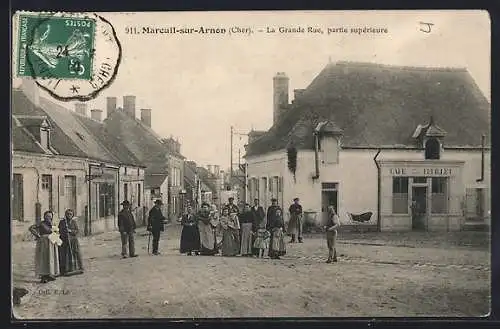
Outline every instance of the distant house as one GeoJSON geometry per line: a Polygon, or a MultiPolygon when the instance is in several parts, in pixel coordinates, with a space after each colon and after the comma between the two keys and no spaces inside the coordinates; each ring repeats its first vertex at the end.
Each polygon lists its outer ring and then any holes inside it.
{"type": "MultiPolygon", "coordinates": [[[[143,203],[144,165],[117,139],[106,131],[99,119],[99,111],[92,111],[93,118],[85,117],[86,108],[81,103],[77,113],[40,96],[37,89],[32,82],[23,82],[23,87],[12,92],[12,116],[13,177],[12,186],[12,219],[32,224],[46,210],[52,210],[57,218],[63,217],[66,209],[72,209],[79,220],[83,233],[89,234],[116,229],[121,197],[118,187],[127,179],[118,173],[127,169],[135,173],[134,180],[138,187],[130,195],[138,205],[143,203]]],[[[141,208],[135,215],[142,217],[141,208]]]]}
{"type": "Polygon", "coordinates": [[[179,217],[182,211],[184,189],[183,184],[184,157],[180,153],[180,142],[172,143],[169,139],[165,139],[158,135],[151,127],[151,109],[141,109],[141,119],[136,119],[135,96],[123,96],[123,108],[117,108],[116,97],[107,97],[107,117],[104,121],[107,130],[118,137],[134,155],[146,165],[145,175],[147,184],[146,188],[148,195],[147,204],[152,204],[156,198],[163,201],[166,212],[170,218],[175,219],[179,217]]]}
{"type": "Polygon", "coordinates": [[[297,90],[293,103],[289,103],[288,77],[283,72],[274,76],[274,122],[269,131],[248,144],[245,157],[248,165],[248,187],[250,198],[257,197],[267,204],[269,193],[276,193],[282,206],[287,208],[294,197],[300,197],[304,210],[317,214],[316,221],[320,221],[329,204],[336,208],[343,224],[372,225],[381,230],[461,230],[468,221],[485,222],[490,208],[490,105],[466,69],[403,67],[363,63],[340,62],[328,64],[305,90],[297,90]],[[357,216],[369,212],[373,213],[371,217],[357,216]],[[360,219],[370,219],[360,224],[360,219]]]}
{"type": "Polygon", "coordinates": [[[218,199],[217,193],[218,189],[216,183],[218,178],[206,168],[199,166],[195,169],[197,170],[197,174],[201,182],[201,202],[205,202],[219,206],[217,203],[218,199]]]}

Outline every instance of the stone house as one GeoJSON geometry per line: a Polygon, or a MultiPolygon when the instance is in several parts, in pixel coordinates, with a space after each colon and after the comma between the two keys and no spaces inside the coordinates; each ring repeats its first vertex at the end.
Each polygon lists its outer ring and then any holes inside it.
{"type": "Polygon", "coordinates": [[[184,191],[183,182],[184,158],[180,152],[180,142],[169,144],[169,139],[162,138],[151,127],[152,109],[140,109],[140,119],[136,118],[135,96],[123,96],[123,108],[118,108],[116,97],[107,97],[107,116],[104,120],[104,124],[107,130],[118,138],[136,158],[146,165],[145,175],[147,198],[146,204],[151,205],[155,199],[161,199],[164,204],[164,211],[170,219],[176,219],[181,215],[184,191]]]}
{"type": "MultiPolygon", "coordinates": [[[[142,203],[143,194],[144,167],[138,159],[118,140],[107,132],[94,114],[94,118],[87,118],[80,103],[79,114],[39,95],[36,86],[26,81],[21,89],[14,89],[12,95],[12,147],[13,151],[12,162],[13,167],[12,188],[12,219],[30,225],[46,210],[52,210],[57,218],[62,218],[66,209],[73,209],[79,220],[83,233],[89,234],[116,229],[118,211],[121,198],[118,186],[124,181],[119,174],[120,170],[128,168],[136,173],[136,180],[139,188],[130,194],[138,203],[142,203]]],[[[139,212],[135,215],[141,217],[143,213],[139,212]]]]}
{"type": "Polygon", "coordinates": [[[281,206],[288,208],[294,197],[299,197],[304,208],[318,225],[323,221],[327,205],[333,205],[337,210],[343,224],[372,226],[381,231],[392,230],[461,230],[470,222],[487,223],[490,209],[490,105],[466,69],[452,68],[401,67],[366,63],[339,62],[328,64],[306,89],[296,90],[293,103],[289,103],[288,77],[283,72],[274,77],[274,123],[268,131],[248,144],[245,157],[248,165],[248,187],[250,198],[257,196],[267,205],[271,195],[277,196],[281,206]]]}

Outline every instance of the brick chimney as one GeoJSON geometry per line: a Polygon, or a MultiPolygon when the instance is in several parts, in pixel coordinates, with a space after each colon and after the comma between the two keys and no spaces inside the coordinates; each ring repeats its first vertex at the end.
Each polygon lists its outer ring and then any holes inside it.
{"type": "Polygon", "coordinates": [[[75,103],[75,112],[83,116],[87,116],[87,104],[85,103],[75,103]]]}
{"type": "Polygon", "coordinates": [[[151,109],[141,109],[141,120],[146,126],[151,127],[151,109]]]}
{"type": "Polygon", "coordinates": [[[91,112],[91,119],[95,120],[96,121],[101,122],[102,120],[102,113],[103,111],[99,109],[92,109],[91,112]]]}
{"type": "Polygon", "coordinates": [[[284,72],[278,72],[273,79],[273,124],[277,122],[280,115],[282,111],[289,103],[289,79],[284,72]]]}
{"type": "Polygon", "coordinates": [[[131,95],[127,96],[123,96],[123,108],[126,114],[130,115],[131,117],[135,118],[135,114],[136,110],[135,106],[136,101],[136,97],[131,95]]]}
{"type": "Polygon", "coordinates": [[[117,98],[115,97],[107,97],[106,99],[106,103],[107,117],[108,117],[116,110],[117,106],[117,98]]]}

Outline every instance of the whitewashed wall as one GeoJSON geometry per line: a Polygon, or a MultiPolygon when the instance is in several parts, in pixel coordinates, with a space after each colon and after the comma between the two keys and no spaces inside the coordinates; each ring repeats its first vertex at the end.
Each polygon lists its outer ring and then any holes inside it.
{"type": "MultiPolygon", "coordinates": [[[[53,208],[55,217],[60,218],[64,215],[64,204],[61,196],[58,192],[61,186],[58,186],[58,182],[64,182],[64,175],[72,175],[76,176],[76,201],[77,203],[75,215],[83,220],[85,207],[88,199],[88,186],[85,181],[85,177],[88,172],[88,164],[83,160],[71,158],[26,154],[15,152],[12,159],[13,170],[13,174],[23,174],[23,186],[24,220],[34,222],[35,218],[35,203],[40,200],[42,174],[52,175],[52,188],[53,208]]],[[[42,204],[42,213],[48,209],[48,204],[42,204]]],[[[60,183],[64,187],[64,183],[60,183]]]]}

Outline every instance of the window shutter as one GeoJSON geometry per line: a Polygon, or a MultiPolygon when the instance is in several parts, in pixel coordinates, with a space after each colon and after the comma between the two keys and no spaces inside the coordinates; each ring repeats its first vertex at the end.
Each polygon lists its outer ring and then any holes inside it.
{"type": "Polygon", "coordinates": [[[472,218],[476,216],[476,200],[475,189],[473,188],[467,188],[466,191],[465,210],[466,218],[472,218]]]}
{"type": "Polygon", "coordinates": [[[83,193],[85,186],[85,181],[84,177],[81,176],[77,178],[77,180],[76,185],[77,183],[76,190],[78,195],[81,195],[83,193]]]}
{"type": "Polygon", "coordinates": [[[65,194],[65,176],[59,176],[59,192],[61,196],[64,196],[65,194]]]}

